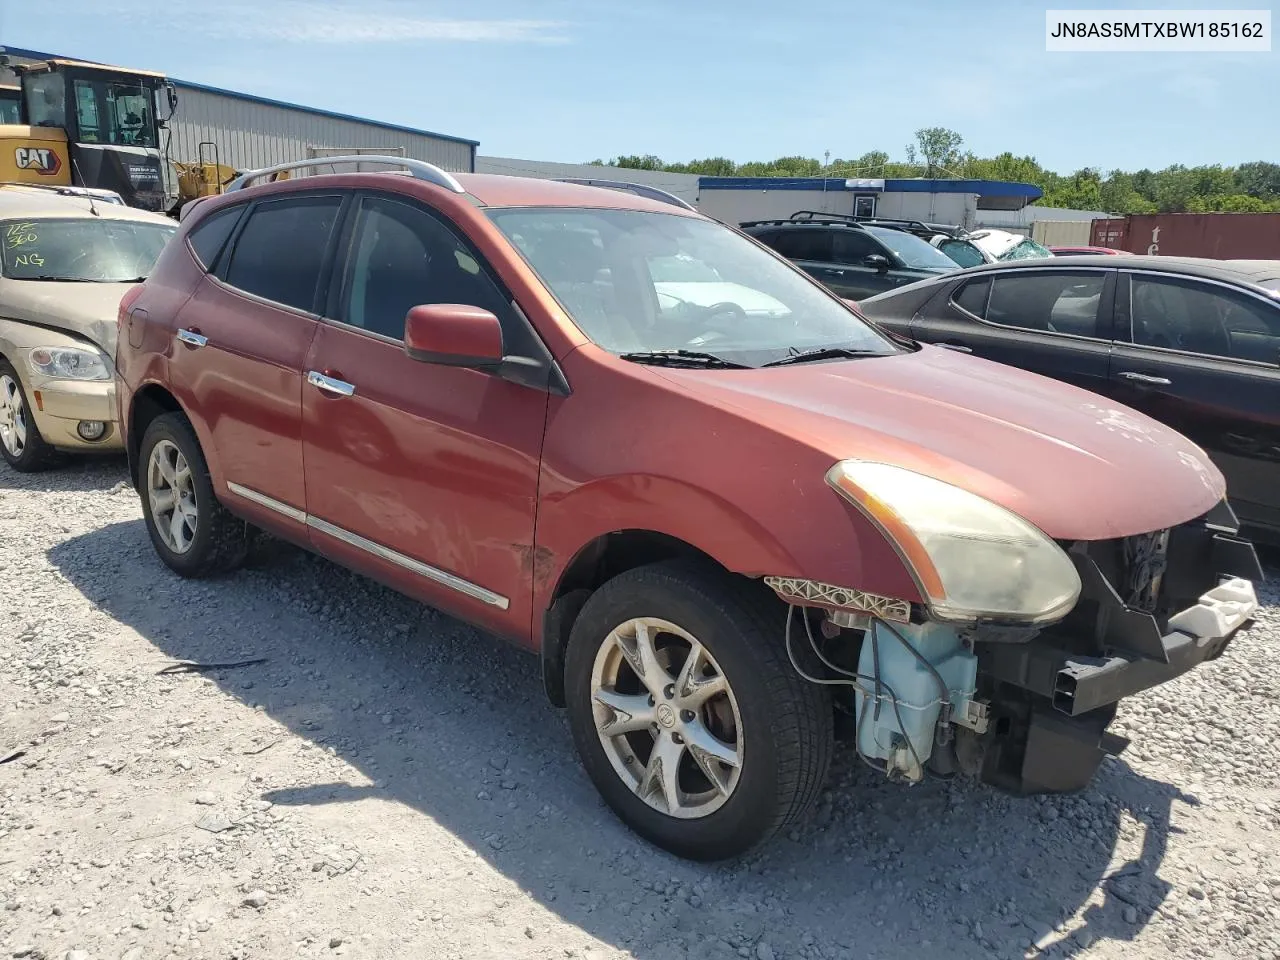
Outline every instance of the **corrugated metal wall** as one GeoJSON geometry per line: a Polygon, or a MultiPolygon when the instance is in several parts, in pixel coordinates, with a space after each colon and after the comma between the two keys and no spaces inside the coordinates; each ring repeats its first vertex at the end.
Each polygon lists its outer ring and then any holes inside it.
{"type": "Polygon", "coordinates": [[[226,95],[177,82],[179,105],[171,122],[172,136],[170,155],[174,161],[195,162],[198,158],[198,144],[204,140],[218,144],[219,162],[237,169],[253,169],[306,158],[308,147],[403,147],[405,156],[426,161],[453,172],[471,172],[475,147],[468,142],[434,137],[419,133],[226,95]]]}

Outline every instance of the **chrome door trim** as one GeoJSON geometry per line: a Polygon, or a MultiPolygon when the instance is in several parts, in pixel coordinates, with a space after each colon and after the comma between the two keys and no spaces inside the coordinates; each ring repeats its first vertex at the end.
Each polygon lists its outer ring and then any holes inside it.
{"type": "Polygon", "coordinates": [[[472,598],[502,610],[509,609],[509,599],[464,579],[416,560],[396,551],[360,536],[257,491],[234,482],[228,482],[227,487],[230,492],[272,510],[309,527],[472,598]]]}
{"type": "Polygon", "coordinates": [[[180,341],[194,348],[199,348],[205,346],[208,341],[207,337],[189,330],[183,329],[179,329],[175,337],[180,341]]]}
{"type": "Polygon", "coordinates": [[[233,482],[227,482],[228,489],[233,493],[245,499],[272,510],[297,522],[305,524],[308,518],[305,512],[252,489],[233,482]]]}
{"type": "Polygon", "coordinates": [[[307,521],[308,526],[343,542],[363,550],[412,572],[499,609],[506,610],[509,606],[509,599],[447,572],[420,562],[398,552],[313,516],[308,516],[307,521]]]}
{"type": "Polygon", "coordinates": [[[349,397],[355,394],[356,389],[353,384],[327,376],[317,371],[307,371],[307,383],[325,392],[338,396],[349,397]]]}
{"type": "Polygon", "coordinates": [[[1120,378],[1141,382],[1147,384],[1167,386],[1171,384],[1171,380],[1164,377],[1157,376],[1128,371],[1118,373],[1120,378]]]}

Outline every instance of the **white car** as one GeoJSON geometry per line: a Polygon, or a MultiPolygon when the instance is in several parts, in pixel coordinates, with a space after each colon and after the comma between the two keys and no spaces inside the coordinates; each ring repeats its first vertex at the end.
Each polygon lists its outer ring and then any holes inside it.
{"type": "Polygon", "coordinates": [[[176,224],[164,216],[135,209],[93,195],[10,185],[0,188],[0,455],[14,469],[28,473],[55,465],[63,452],[121,450],[114,389],[114,363],[118,306],[126,290],[146,278],[164,246],[176,231],[176,224]]]}

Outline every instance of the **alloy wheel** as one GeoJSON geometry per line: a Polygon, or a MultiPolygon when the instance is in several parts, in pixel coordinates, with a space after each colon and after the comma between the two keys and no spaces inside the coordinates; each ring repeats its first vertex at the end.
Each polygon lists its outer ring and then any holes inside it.
{"type": "Polygon", "coordinates": [[[190,549],[195,536],[198,514],[198,509],[190,466],[179,448],[171,441],[164,439],[155,444],[149,457],[147,472],[147,491],[153,525],[164,544],[175,553],[182,554],[190,549]]]}
{"type": "Polygon", "coordinates": [[[15,458],[21,457],[26,447],[27,437],[26,411],[21,391],[16,381],[7,374],[0,376],[0,442],[11,456],[15,458]]]}
{"type": "Polygon", "coordinates": [[[592,707],[596,730],[608,760],[621,780],[650,807],[675,818],[696,819],[710,815],[724,805],[737,787],[744,762],[744,741],[738,704],[723,672],[706,648],[691,634],[669,621],[647,617],[628,620],[611,631],[596,653],[591,678],[592,707]]]}

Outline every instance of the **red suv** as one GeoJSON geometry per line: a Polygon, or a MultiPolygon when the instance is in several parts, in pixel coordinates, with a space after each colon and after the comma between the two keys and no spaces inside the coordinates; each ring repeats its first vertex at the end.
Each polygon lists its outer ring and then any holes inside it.
{"type": "Polygon", "coordinates": [[[251,173],[223,196],[197,201],[147,281],[120,304],[117,366],[120,420],[152,542],[163,561],[184,577],[233,569],[258,528],[299,544],[539,653],[550,700],[567,708],[581,761],[610,807],[645,838],[683,856],[710,859],[737,854],[799,817],[821,788],[837,738],[896,781],[967,774],[1016,793],[1080,789],[1124,739],[1106,732],[1120,699],[1217,657],[1257,608],[1251,579],[1262,576],[1251,544],[1237,538],[1221,475],[1197,446],[1153,420],[1068,385],[885,333],[763,245],[673,199],[561,182],[447,173],[413,160],[354,158],[408,171],[318,175],[296,163],[291,180],[248,186],[281,168],[251,173]]]}

